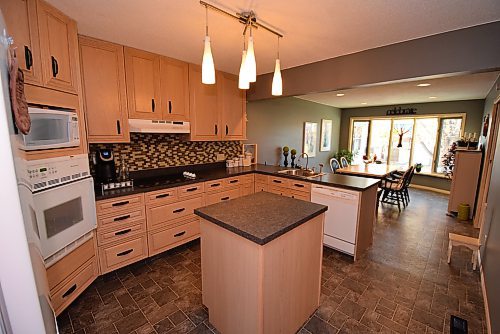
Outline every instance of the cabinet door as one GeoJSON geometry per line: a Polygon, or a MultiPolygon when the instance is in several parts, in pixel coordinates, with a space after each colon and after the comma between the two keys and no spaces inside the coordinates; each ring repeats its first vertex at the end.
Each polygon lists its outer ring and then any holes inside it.
{"type": "Polygon", "coordinates": [[[78,55],[76,22],[66,16],[58,10],[44,2],[40,0],[37,3],[37,9],[40,38],[40,45],[42,61],[43,81],[46,87],[71,93],[77,93],[77,65],[78,55]]]}
{"type": "Polygon", "coordinates": [[[189,67],[188,63],[187,63],[162,56],[161,63],[161,78],[160,82],[161,86],[161,92],[162,114],[164,120],[179,121],[189,121],[189,87],[188,83],[189,67]]]}
{"type": "Polygon", "coordinates": [[[118,142],[129,142],[129,138],[126,95],[123,47],[119,45],[82,36],[79,39],[80,55],[84,100],[87,123],[88,139],[89,143],[118,142]]]}
{"type": "Polygon", "coordinates": [[[13,37],[20,68],[23,70],[25,81],[27,83],[38,85],[42,85],[42,76],[40,58],[38,26],[38,21],[36,13],[36,0],[4,0],[0,2],[0,8],[3,14],[9,35],[13,37]]]}
{"type": "MultiPolygon", "coordinates": [[[[219,125],[219,111],[220,107],[219,102],[218,92],[220,85],[206,85],[201,82],[201,67],[199,66],[190,64],[189,69],[190,108],[191,134],[191,141],[207,141],[220,140],[222,130],[219,125]]],[[[216,80],[220,80],[219,75],[216,80]]]]}
{"type": "Polygon", "coordinates": [[[160,56],[140,50],[125,47],[125,61],[126,81],[128,101],[128,108],[129,118],[140,119],[147,119],[156,120],[162,118],[160,94],[160,56]]]}
{"type": "Polygon", "coordinates": [[[227,73],[221,73],[219,83],[222,87],[222,106],[221,115],[222,137],[223,140],[246,140],[246,103],[245,90],[240,90],[238,87],[238,77],[227,73]]]}

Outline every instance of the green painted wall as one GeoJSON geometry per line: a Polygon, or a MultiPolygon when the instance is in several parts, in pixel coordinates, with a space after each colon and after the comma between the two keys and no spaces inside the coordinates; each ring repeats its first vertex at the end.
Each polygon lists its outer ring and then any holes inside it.
{"type": "Polygon", "coordinates": [[[339,145],[340,123],[340,109],[299,99],[292,97],[287,97],[249,102],[247,106],[247,115],[248,119],[247,128],[247,133],[248,139],[245,143],[254,143],[258,144],[258,159],[259,163],[266,163],[272,165],[283,164],[283,157],[281,153],[281,147],[286,146],[297,149],[298,155],[302,152],[303,142],[303,132],[304,122],[318,122],[318,151],[320,138],[321,119],[329,119],[333,120],[332,143],[330,152],[317,152],[315,157],[309,159],[309,166],[316,166],[320,163],[325,164],[325,169],[328,165],[328,161],[331,155],[338,150],[339,145]]]}

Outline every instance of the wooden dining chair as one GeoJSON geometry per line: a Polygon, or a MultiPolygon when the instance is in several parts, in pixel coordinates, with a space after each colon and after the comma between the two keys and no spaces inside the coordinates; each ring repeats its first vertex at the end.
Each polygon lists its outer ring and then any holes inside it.
{"type": "Polygon", "coordinates": [[[400,212],[402,203],[405,208],[407,205],[405,193],[407,186],[408,179],[410,175],[413,170],[413,166],[409,167],[399,179],[388,177],[382,180],[380,186],[383,191],[382,198],[380,202],[393,205],[397,205],[400,212]]]}
{"type": "Polygon", "coordinates": [[[331,158],[329,162],[330,164],[331,169],[333,173],[337,173],[336,172],[341,166],[339,162],[336,158],[331,158]]]}
{"type": "Polygon", "coordinates": [[[340,159],[340,163],[342,167],[342,168],[350,166],[349,165],[349,164],[346,158],[345,157],[341,157],[340,159]]]}

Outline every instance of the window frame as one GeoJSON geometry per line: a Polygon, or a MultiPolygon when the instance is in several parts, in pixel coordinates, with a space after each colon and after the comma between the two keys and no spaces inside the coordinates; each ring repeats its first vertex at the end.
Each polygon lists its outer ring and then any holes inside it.
{"type": "Polygon", "coordinates": [[[350,151],[352,148],[352,139],[354,122],[359,122],[368,121],[369,125],[367,143],[367,151],[365,154],[369,151],[370,145],[370,137],[372,124],[372,120],[389,119],[391,120],[391,135],[389,141],[387,163],[389,163],[391,156],[392,144],[392,140],[391,140],[394,129],[394,120],[401,119],[414,119],[414,125],[412,131],[412,139],[410,153],[409,164],[413,163],[414,138],[416,126],[416,119],[437,118],[438,120],[438,126],[436,132],[436,144],[434,148],[431,173],[422,173],[420,174],[433,175],[439,175],[436,171],[438,159],[438,148],[441,136],[442,120],[445,119],[453,119],[462,118],[460,134],[464,133],[467,115],[466,113],[450,113],[448,114],[436,114],[414,115],[392,115],[370,116],[358,116],[350,117],[349,135],[348,146],[350,151]]]}

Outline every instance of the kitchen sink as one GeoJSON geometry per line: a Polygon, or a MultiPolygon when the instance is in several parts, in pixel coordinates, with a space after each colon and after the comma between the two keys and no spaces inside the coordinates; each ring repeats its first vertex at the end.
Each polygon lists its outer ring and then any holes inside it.
{"type": "Polygon", "coordinates": [[[287,169],[289,170],[284,170],[278,171],[278,173],[293,176],[304,178],[313,178],[321,176],[325,174],[326,173],[320,173],[309,170],[301,169],[287,169]]]}

